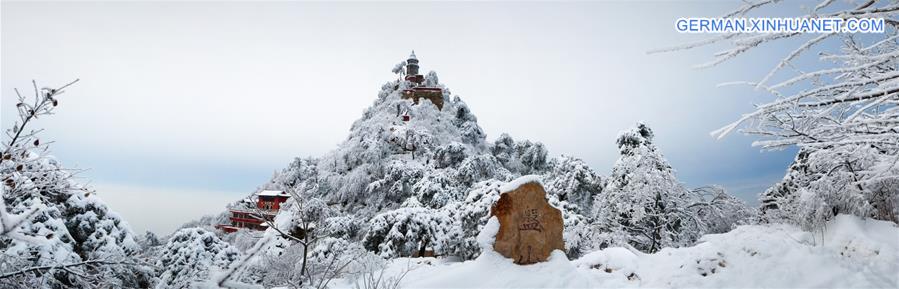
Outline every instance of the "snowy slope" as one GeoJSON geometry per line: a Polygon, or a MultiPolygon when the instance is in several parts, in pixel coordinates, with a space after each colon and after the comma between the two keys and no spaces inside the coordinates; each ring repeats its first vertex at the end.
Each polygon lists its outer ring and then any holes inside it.
{"type": "MultiPolygon", "coordinates": [[[[569,261],[562,252],[555,252],[548,262],[525,266],[519,266],[490,250],[471,262],[454,262],[443,259],[424,258],[414,259],[402,258],[392,260],[387,274],[397,274],[407,267],[413,268],[404,279],[403,288],[526,288],[667,287],[744,288],[750,287],[799,288],[899,288],[899,229],[894,223],[871,220],[863,220],[845,214],[828,223],[825,234],[805,232],[796,227],[784,225],[758,226],[741,226],[726,234],[706,235],[696,246],[679,248],[666,248],[655,254],[641,254],[618,246],[590,253],[576,260],[569,261]]],[[[344,280],[337,285],[352,287],[351,281],[344,280]]]]}

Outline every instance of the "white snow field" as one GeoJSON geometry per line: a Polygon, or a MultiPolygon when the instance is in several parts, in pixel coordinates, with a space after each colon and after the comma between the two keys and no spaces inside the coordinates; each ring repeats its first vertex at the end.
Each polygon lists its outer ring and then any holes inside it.
{"type": "MultiPolygon", "coordinates": [[[[899,229],[894,223],[872,220],[863,220],[854,216],[842,215],[827,223],[826,232],[805,232],[794,226],[784,225],[753,225],[741,226],[725,234],[706,235],[694,247],[666,248],[654,254],[645,254],[617,246],[590,253],[577,260],[569,261],[561,251],[555,251],[549,261],[532,265],[520,266],[489,249],[475,260],[457,263],[448,258],[400,258],[392,260],[387,268],[387,276],[399,274],[407,268],[411,268],[401,283],[402,288],[607,288],[634,287],[669,288],[899,288],[899,229]]],[[[492,219],[479,238],[483,246],[486,235],[494,235],[497,229],[492,219]]],[[[352,280],[339,280],[335,285],[339,288],[353,288],[352,280]]]]}

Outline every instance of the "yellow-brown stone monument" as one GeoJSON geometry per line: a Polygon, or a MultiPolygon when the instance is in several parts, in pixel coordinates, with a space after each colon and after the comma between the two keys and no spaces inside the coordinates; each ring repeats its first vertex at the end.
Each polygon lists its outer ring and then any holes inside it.
{"type": "Polygon", "coordinates": [[[495,237],[494,250],[504,256],[513,259],[516,264],[523,265],[546,261],[553,250],[564,250],[563,229],[563,223],[561,211],[553,207],[547,202],[545,190],[537,180],[523,177],[506,186],[499,199],[491,208],[491,215],[497,217],[500,227],[495,237]]]}

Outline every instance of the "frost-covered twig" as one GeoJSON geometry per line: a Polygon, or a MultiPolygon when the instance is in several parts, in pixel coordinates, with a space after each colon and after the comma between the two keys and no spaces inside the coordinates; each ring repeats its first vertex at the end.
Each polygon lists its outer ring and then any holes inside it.
{"type": "Polygon", "coordinates": [[[361,272],[355,273],[355,279],[353,285],[355,289],[399,289],[401,283],[406,276],[412,269],[410,261],[407,261],[405,268],[398,274],[388,276],[386,266],[374,260],[364,258],[359,261],[362,267],[361,272]]]}
{"type": "MultiPolygon", "coordinates": [[[[128,261],[124,259],[120,260],[98,259],[92,259],[78,262],[62,264],[57,264],[41,266],[36,266],[24,268],[14,272],[0,274],[0,280],[27,274],[34,273],[49,272],[55,270],[64,270],[73,273],[80,273],[76,271],[70,271],[74,268],[82,268],[100,265],[146,265],[128,261]]],[[[86,276],[81,275],[82,278],[86,278],[86,276]]]]}
{"type": "MultiPolygon", "coordinates": [[[[12,135],[4,150],[4,154],[8,153],[15,147],[20,138],[21,134],[25,129],[29,122],[35,119],[39,116],[52,114],[54,108],[59,104],[55,97],[63,93],[65,89],[79,81],[79,79],[75,80],[57,88],[46,88],[38,89],[35,81],[32,81],[34,88],[35,95],[33,104],[27,103],[25,98],[19,93],[17,89],[15,90],[18,96],[18,102],[16,106],[19,112],[20,121],[22,122],[20,127],[17,122],[11,130],[12,135]]],[[[35,134],[32,131],[29,136],[35,134]]]]}

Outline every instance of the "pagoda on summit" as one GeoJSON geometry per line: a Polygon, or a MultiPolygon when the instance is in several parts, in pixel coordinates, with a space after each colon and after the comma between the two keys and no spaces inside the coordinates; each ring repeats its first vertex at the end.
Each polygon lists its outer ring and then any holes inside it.
{"type": "Polygon", "coordinates": [[[425,78],[419,74],[419,69],[418,60],[413,50],[409,57],[406,61],[406,75],[405,80],[418,84],[421,84],[425,78]]]}
{"type": "Polygon", "coordinates": [[[406,62],[406,73],[405,80],[411,83],[410,88],[402,91],[402,99],[411,99],[414,104],[419,104],[421,98],[429,99],[438,109],[442,110],[443,104],[443,96],[442,89],[438,87],[428,87],[422,84],[426,78],[419,73],[419,62],[413,50],[406,62]]]}

